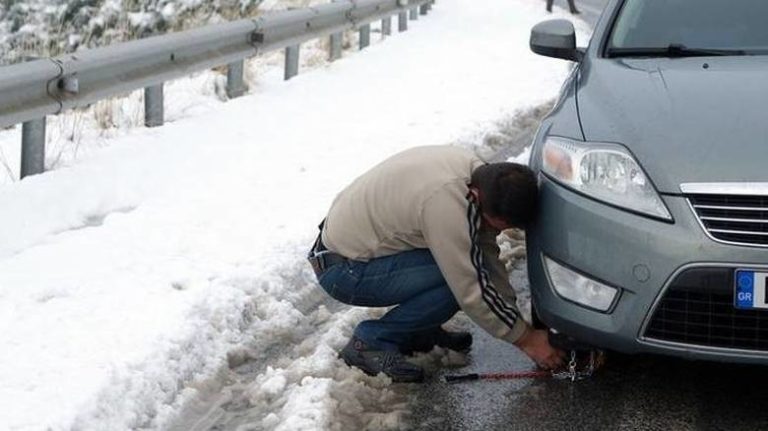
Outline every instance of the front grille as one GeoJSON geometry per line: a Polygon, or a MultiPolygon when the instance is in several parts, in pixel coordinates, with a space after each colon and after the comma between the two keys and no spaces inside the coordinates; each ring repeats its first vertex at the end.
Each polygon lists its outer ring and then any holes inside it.
{"type": "Polygon", "coordinates": [[[700,194],[687,196],[697,216],[708,233],[715,239],[730,243],[739,244],[768,246],[768,196],[715,195],[711,194],[700,194]]]}
{"type": "Polygon", "coordinates": [[[733,287],[734,268],[696,268],[687,270],[680,274],[663,294],[647,326],[644,334],[646,338],[694,345],[747,350],[768,351],[768,310],[743,310],[734,308],[733,287]]]}

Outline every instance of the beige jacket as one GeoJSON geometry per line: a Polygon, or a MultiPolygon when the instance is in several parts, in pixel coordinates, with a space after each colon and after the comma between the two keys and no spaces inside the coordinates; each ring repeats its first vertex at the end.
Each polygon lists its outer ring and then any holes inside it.
{"type": "Polygon", "coordinates": [[[481,215],[468,187],[472,171],[484,163],[470,151],[455,146],[431,146],[413,148],[392,156],[358,178],[336,197],[328,214],[322,236],[323,242],[327,248],[350,259],[363,261],[418,248],[429,248],[462,310],[479,325],[494,336],[510,342],[516,342],[528,327],[516,307],[515,294],[509,283],[505,267],[498,259],[499,249],[495,239],[499,232],[483,226],[481,215]]]}

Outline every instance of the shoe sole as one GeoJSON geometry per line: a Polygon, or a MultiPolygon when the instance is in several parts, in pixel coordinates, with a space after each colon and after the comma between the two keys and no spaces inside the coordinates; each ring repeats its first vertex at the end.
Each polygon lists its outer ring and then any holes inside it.
{"type": "Polygon", "coordinates": [[[358,368],[366,374],[370,376],[376,376],[381,373],[385,375],[391,379],[395,383],[420,383],[424,381],[424,377],[423,372],[420,376],[406,377],[394,376],[387,373],[383,371],[375,371],[367,367],[363,364],[348,360],[348,358],[342,353],[339,354],[339,358],[343,360],[347,366],[358,368]]]}

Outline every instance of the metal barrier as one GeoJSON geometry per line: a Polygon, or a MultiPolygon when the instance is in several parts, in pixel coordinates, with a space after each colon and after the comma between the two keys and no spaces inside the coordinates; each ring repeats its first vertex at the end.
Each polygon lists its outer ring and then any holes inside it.
{"type": "Polygon", "coordinates": [[[244,59],[266,52],[285,49],[285,80],[298,74],[301,43],[320,37],[330,36],[329,60],[341,58],[342,35],[345,30],[358,29],[360,36],[359,48],[363,49],[370,44],[371,23],[382,19],[382,36],[391,35],[392,16],[398,15],[400,32],[407,30],[408,13],[412,21],[429,11],[435,0],[338,0],[328,4],[268,14],[254,19],[247,19],[113,45],[45,59],[41,59],[0,68],[0,128],[23,123],[21,177],[44,172],[44,161],[46,116],[58,114],[65,110],[87,106],[97,101],[139,89],[145,88],[145,126],[152,127],[163,125],[163,83],[213,67],[227,65],[227,95],[231,98],[238,97],[246,92],[243,77],[244,59]]]}

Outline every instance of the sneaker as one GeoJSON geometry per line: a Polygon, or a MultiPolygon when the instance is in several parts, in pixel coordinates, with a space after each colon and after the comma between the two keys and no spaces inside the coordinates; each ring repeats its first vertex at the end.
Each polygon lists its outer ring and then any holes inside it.
{"type": "Polygon", "coordinates": [[[405,355],[410,355],[416,352],[429,352],[436,346],[462,352],[469,350],[473,342],[472,335],[467,332],[450,332],[438,327],[437,331],[430,331],[417,334],[413,336],[406,345],[400,346],[400,352],[405,355]]]}
{"type": "Polygon", "coordinates": [[[353,336],[349,343],[340,351],[340,356],[347,365],[356,367],[370,375],[376,375],[379,373],[383,373],[390,377],[394,382],[422,382],[424,378],[423,368],[405,361],[403,355],[396,351],[373,350],[368,347],[367,344],[358,338],[353,336]]]}

